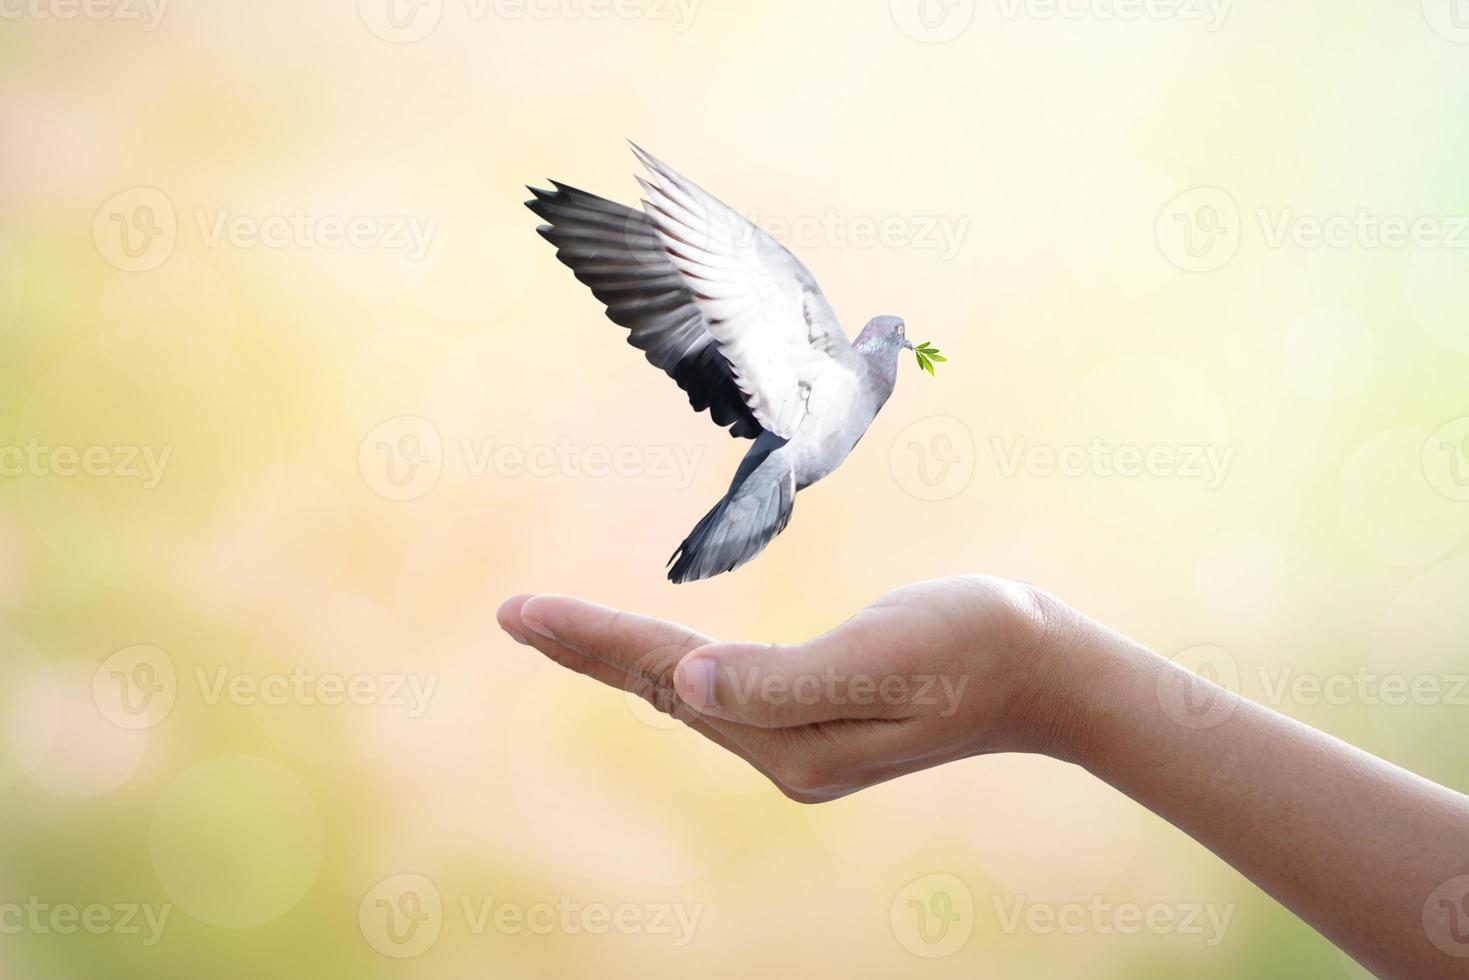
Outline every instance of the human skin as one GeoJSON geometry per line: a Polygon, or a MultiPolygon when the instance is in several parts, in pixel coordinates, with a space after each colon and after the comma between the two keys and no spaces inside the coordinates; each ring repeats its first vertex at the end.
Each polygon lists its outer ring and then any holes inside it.
{"type": "Polygon", "coordinates": [[[1380,977],[1469,977],[1469,877],[1469,823],[1469,799],[1212,684],[1030,586],[987,576],[959,576],[910,585],[884,595],[826,634],[802,644],[721,643],[678,625],[563,596],[517,596],[504,602],[497,617],[505,632],[569,669],[638,695],[752,764],[792,800],[808,804],[832,800],[899,776],[968,757],[997,752],[1039,753],[1079,765],[1195,838],[1380,977]]]}

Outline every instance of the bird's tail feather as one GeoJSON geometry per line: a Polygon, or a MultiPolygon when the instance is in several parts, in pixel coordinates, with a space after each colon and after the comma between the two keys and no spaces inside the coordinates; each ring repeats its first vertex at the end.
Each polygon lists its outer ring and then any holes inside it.
{"type": "Polygon", "coordinates": [[[761,552],[786,526],[791,516],[796,489],[793,471],[786,466],[775,472],[764,466],[734,488],[699,522],[670,559],[669,580],[677,584],[709,578],[738,568],[761,552]]]}

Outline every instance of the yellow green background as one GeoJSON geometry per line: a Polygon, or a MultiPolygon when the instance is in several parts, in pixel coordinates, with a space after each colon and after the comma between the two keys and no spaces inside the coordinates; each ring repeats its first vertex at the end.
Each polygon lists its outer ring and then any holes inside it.
{"type": "MultiPolygon", "coordinates": [[[[828,628],[889,587],[971,570],[1031,580],[1168,656],[1205,647],[1262,700],[1284,679],[1376,673],[1444,681],[1469,672],[1469,442],[1468,239],[1456,247],[1276,244],[1269,228],[1284,215],[1456,220],[1469,213],[1469,132],[1463,121],[1469,34],[1442,3],[1227,3],[1224,18],[1106,16],[1128,7],[933,3],[927,29],[909,0],[493,5],[451,0],[398,10],[423,38],[386,28],[384,1],[176,0],[153,30],[123,15],[61,17],[66,0],[25,0],[0,25],[0,446],[168,448],[162,482],[24,471],[0,476],[0,903],[172,906],[162,939],[21,929],[0,937],[0,972],[12,977],[950,977],[1359,977],[1366,974],[1199,846],[1078,770],[1032,757],[975,759],[817,808],[799,808],[719,749],[515,645],[494,627],[495,606],[515,591],[562,591],[677,620],[718,637],[791,641],[828,628]],[[663,560],[725,487],[741,449],[647,365],[535,234],[523,184],[555,178],[631,203],[637,197],[630,137],[747,215],[824,229],[888,220],[897,238],[872,243],[829,229],[797,246],[851,334],[875,313],[897,313],[950,357],[932,380],[905,359],[896,394],[849,462],[800,499],[785,535],[738,574],[676,589],[662,579],[663,560]],[[694,941],[677,950],[665,935],[474,933],[458,903],[490,896],[509,902],[676,903],[703,909],[694,941]],[[198,676],[272,677],[295,669],[349,677],[409,675],[436,686],[421,718],[394,707],[208,702],[198,676]],[[1235,906],[1226,935],[1006,932],[995,909],[1025,902],[1235,906]],[[210,220],[294,215],[424,219],[435,232],[421,260],[392,249],[210,242],[210,220]],[[1006,471],[1008,447],[1087,445],[1229,449],[1226,479],[1006,471]],[[699,460],[687,486],[645,469],[627,475],[475,473],[457,447],[630,447],[647,464],[664,447],[699,460]],[[439,938],[413,957],[384,956],[359,911],[403,875],[429,880],[443,901],[439,938]],[[172,709],[136,728],[116,725],[94,684],[141,645],[166,655],[177,691],[172,709]],[[957,878],[973,903],[962,948],[940,959],[902,927],[908,885],[957,878]],[[388,499],[374,446],[422,418],[441,439],[438,482],[409,500],[388,499]],[[119,248],[118,225],[161,196],[152,226],[172,236],[137,267],[119,248]],[[1203,259],[1179,251],[1177,208],[1222,233],[1203,259]],[[955,251],[924,246],[920,232],[937,221],[965,229],[955,251]]],[[[1358,697],[1280,699],[1279,709],[1462,790],[1466,708],[1444,699],[1394,706],[1358,697]]]]}

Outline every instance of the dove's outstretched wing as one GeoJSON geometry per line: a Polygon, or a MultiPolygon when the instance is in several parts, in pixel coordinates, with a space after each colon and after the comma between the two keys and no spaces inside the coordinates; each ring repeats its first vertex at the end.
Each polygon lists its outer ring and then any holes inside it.
{"type": "Polygon", "coordinates": [[[693,296],[752,414],[767,431],[789,439],[809,413],[846,412],[862,376],[861,362],[808,269],[760,228],[634,145],[634,151],[652,174],[652,181],[639,180],[647,195],[643,207],[656,228],[658,240],[693,296]]]}
{"type": "Polygon", "coordinates": [[[557,247],[557,255],[606,307],[609,319],[629,329],[629,343],[644,351],[649,362],[665,371],[686,392],[695,411],[708,409],[713,420],[737,437],[755,438],[762,428],[749,408],[728,364],[706,327],[705,317],[688,286],[659,242],[652,221],[642,212],[553,181],[554,191],[529,188],[535,196],[526,206],[549,223],[538,227],[539,233],[557,247]]]}

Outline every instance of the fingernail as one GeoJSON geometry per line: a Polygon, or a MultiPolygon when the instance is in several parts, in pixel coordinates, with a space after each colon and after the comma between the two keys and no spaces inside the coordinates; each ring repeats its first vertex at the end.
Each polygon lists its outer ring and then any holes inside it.
{"type": "Polygon", "coordinates": [[[709,657],[697,657],[680,663],[675,674],[675,687],[681,698],[695,707],[710,708],[715,706],[715,677],[716,663],[714,659],[709,657]]]}
{"type": "Polygon", "coordinates": [[[543,623],[535,619],[528,616],[522,615],[522,622],[524,626],[542,636],[554,641],[556,640],[554,633],[543,623]]]}
{"type": "Polygon", "coordinates": [[[518,643],[524,645],[529,645],[528,641],[522,630],[507,624],[515,622],[521,618],[520,614],[521,608],[532,596],[523,594],[508,598],[501,603],[495,613],[495,619],[505,633],[518,643]]]}

